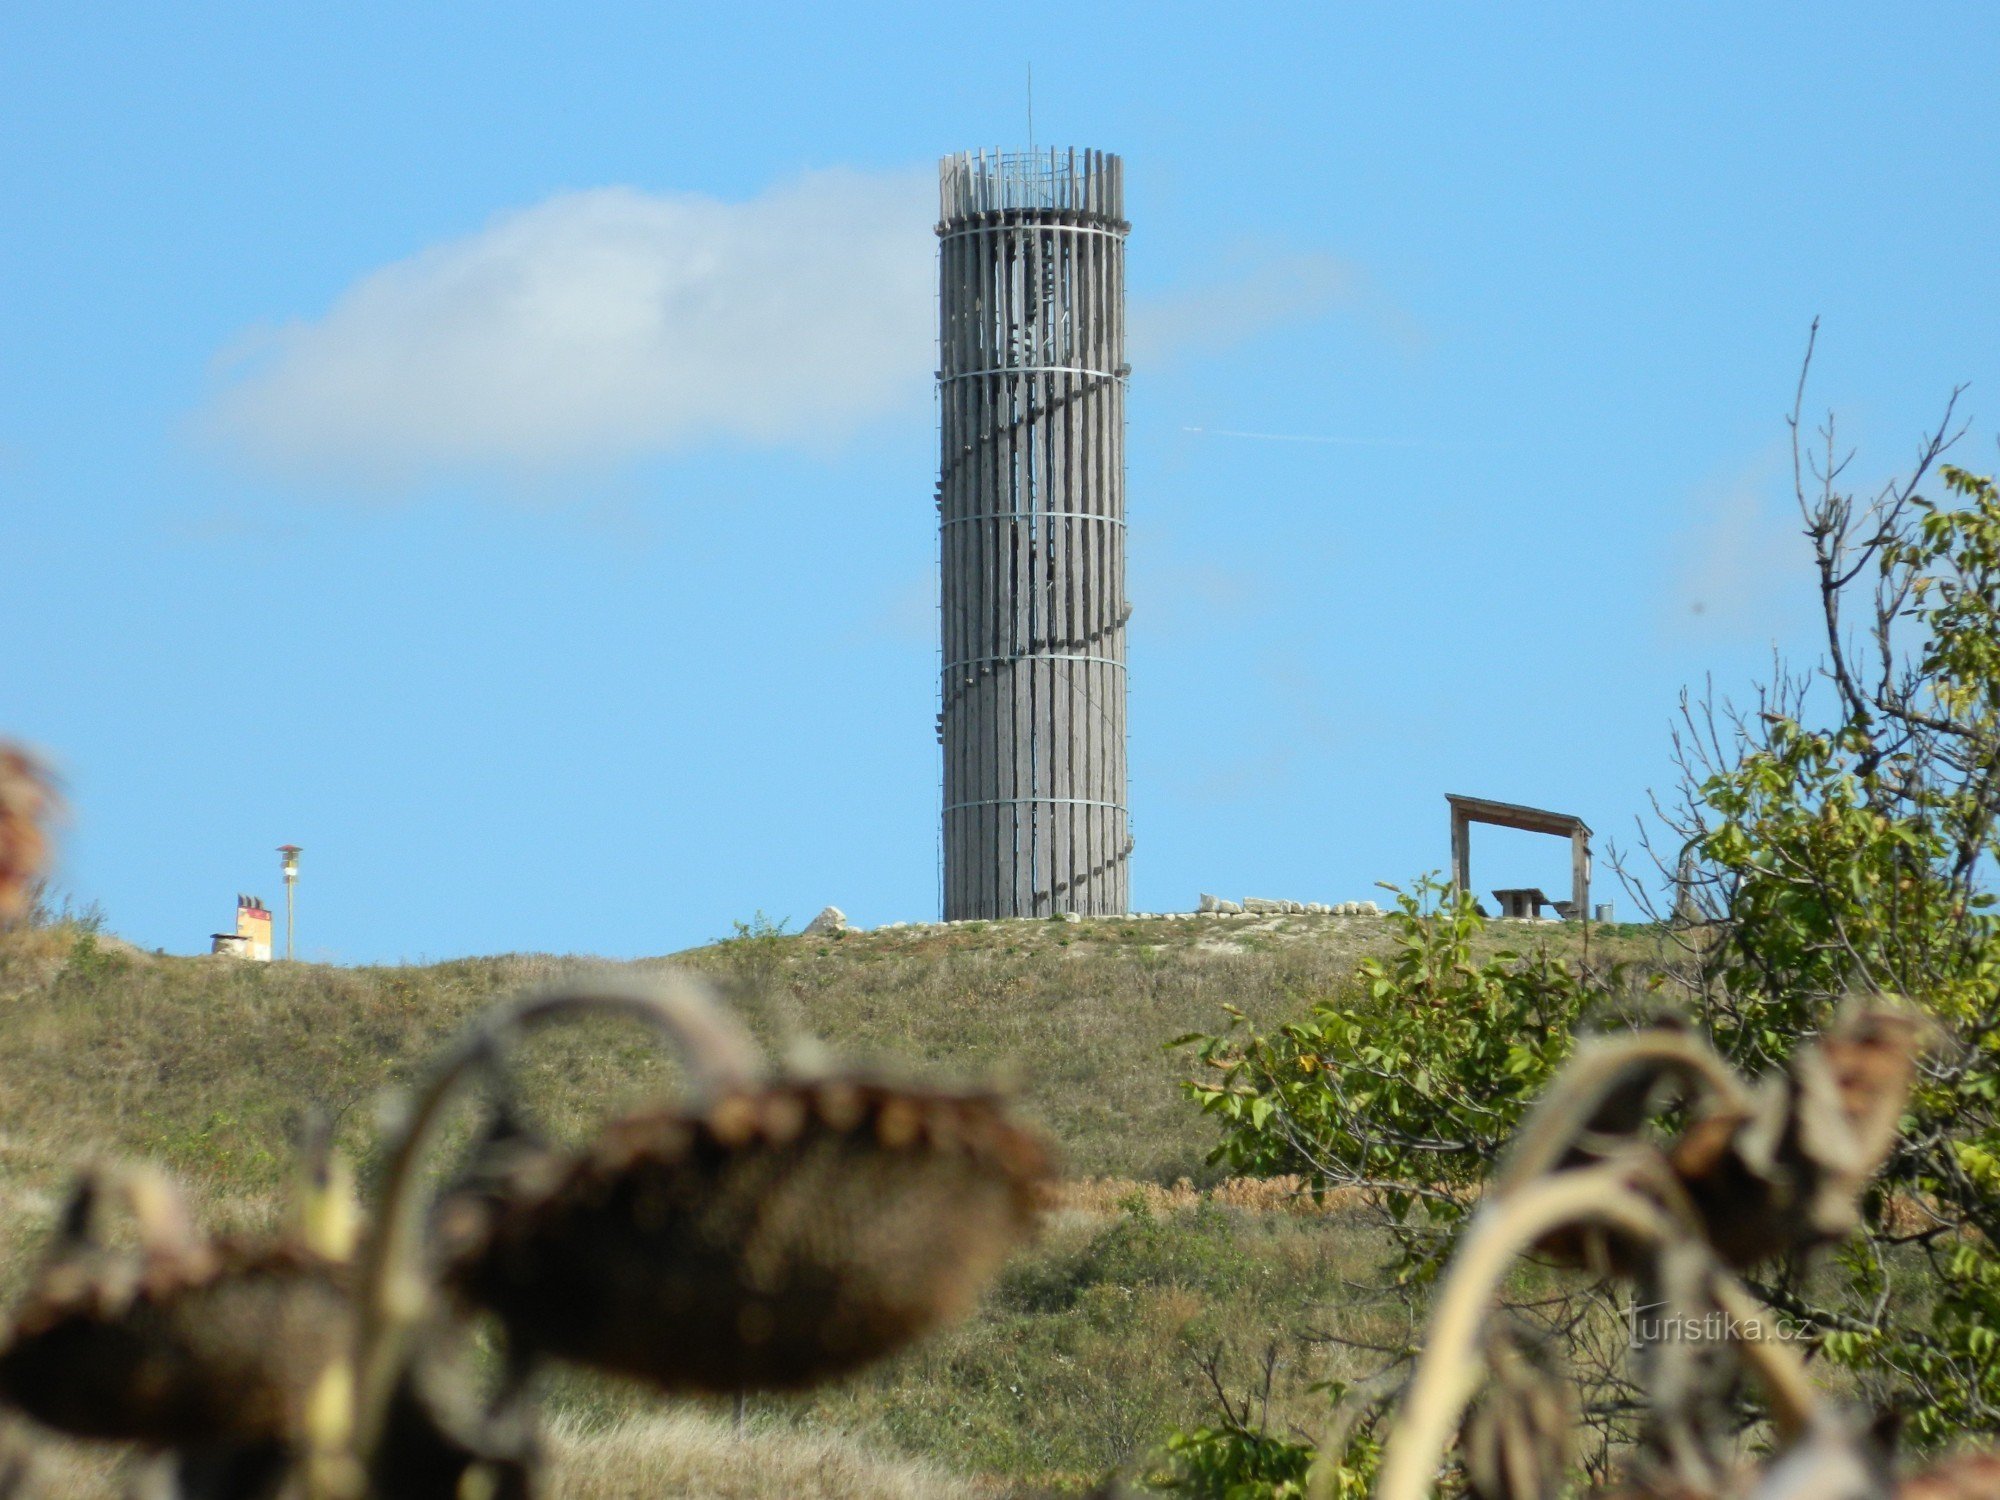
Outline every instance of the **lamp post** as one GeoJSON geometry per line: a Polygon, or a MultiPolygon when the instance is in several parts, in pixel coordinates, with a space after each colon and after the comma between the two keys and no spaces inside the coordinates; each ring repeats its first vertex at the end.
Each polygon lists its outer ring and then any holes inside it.
{"type": "Polygon", "coordinates": [[[278,848],[281,855],[281,866],[286,892],[286,957],[288,961],[294,958],[295,912],[295,897],[298,874],[298,856],[301,851],[300,846],[286,844],[278,848]]]}

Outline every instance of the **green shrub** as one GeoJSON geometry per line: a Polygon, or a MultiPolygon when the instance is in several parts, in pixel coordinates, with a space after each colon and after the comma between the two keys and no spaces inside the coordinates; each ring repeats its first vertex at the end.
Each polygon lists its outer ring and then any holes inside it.
{"type": "Polygon", "coordinates": [[[1385,1212],[1409,1252],[1402,1274],[1425,1277],[1436,1264],[1437,1228],[1455,1225],[1492,1162],[1493,1151],[1570,1050],[1579,1021],[1591,1008],[1607,1009],[1621,970],[1594,975],[1541,951],[1529,958],[1504,948],[1479,957],[1474,948],[1488,925],[1470,896],[1428,877],[1397,896],[1386,922],[1391,954],[1361,959],[1351,986],[1312,1004],[1305,1019],[1260,1033],[1235,1006],[1224,1006],[1231,1023],[1222,1034],[1189,1034],[1169,1045],[1193,1048],[1200,1072],[1183,1087],[1224,1132],[1212,1158],[1245,1175],[1302,1174],[1315,1195],[1349,1188],[1385,1212]]]}
{"type": "MultiPolygon", "coordinates": [[[[1946,441],[1942,425],[1911,476],[1860,504],[1801,456],[1801,508],[1815,551],[1827,625],[1825,670],[1810,679],[1781,672],[1750,712],[1687,707],[1675,745],[1680,787],[1648,842],[1676,893],[1665,927],[1675,942],[1650,982],[1738,1068],[1771,1071],[1856,995],[1918,1006],[1936,1023],[1937,1041],[1859,1235],[1824,1264],[1759,1267],[1753,1287],[1849,1376],[1864,1402],[1902,1410],[1917,1444],[2000,1427],[2000,928],[1992,889],[2000,837],[2000,486],[1954,467],[1940,469],[1949,503],[1926,501],[1917,488],[1946,441]]],[[[1397,1273],[1418,1280],[1435,1267],[1523,1109],[1586,1025],[1620,1025],[1630,1007],[1621,977],[1546,960],[1472,956],[1480,922],[1468,903],[1427,882],[1399,900],[1392,957],[1361,964],[1356,993],[1318,1000],[1303,1019],[1261,1034],[1234,1013],[1225,1032],[1180,1038],[1201,1064],[1187,1091],[1224,1129],[1218,1155],[1242,1172],[1309,1172],[1320,1190],[1355,1188],[1397,1225],[1397,1273]]],[[[1588,1285],[1542,1301],[1542,1321],[1605,1399],[1587,1408],[1607,1441],[1618,1436],[1618,1349],[1588,1313],[1588,1285]]],[[[1226,1426],[1184,1434],[1179,1449],[1214,1467],[1259,1460],[1226,1426]]],[[[1286,1494],[1273,1476],[1241,1494],[1286,1494]]]]}
{"type": "Polygon", "coordinates": [[[1168,1462],[1148,1483],[1157,1490],[1186,1494],[1204,1500],[1304,1500],[1306,1478],[1316,1455],[1312,1447],[1231,1422],[1174,1434],[1167,1442],[1168,1462]]]}

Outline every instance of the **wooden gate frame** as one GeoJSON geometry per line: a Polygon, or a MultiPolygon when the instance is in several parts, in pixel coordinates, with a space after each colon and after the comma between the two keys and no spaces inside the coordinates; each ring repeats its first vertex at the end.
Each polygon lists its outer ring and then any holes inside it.
{"type": "Polygon", "coordinates": [[[1469,828],[1475,822],[1570,838],[1572,854],[1572,889],[1569,919],[1582,922],[1589,918],[1588,902],[1591,873],[1590,827],[1579,817],[1521,805],[1455,794],[1445,794],[1451,810],[1451,873],[1454,890],[1462,893],[1470,890],[1469,828]]]}

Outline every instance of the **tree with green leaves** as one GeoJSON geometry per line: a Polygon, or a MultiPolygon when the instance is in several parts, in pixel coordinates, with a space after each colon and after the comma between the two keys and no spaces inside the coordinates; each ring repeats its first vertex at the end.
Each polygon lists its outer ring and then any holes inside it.
{"type": "MultiPolygon", "coordinates": [[[[1639,842],[1670,894],[1619,862],[1663,938],[1661,957],[1632,971],[1494,950],[1471,898],[1427,881],[1399,898],[1392,955],[1362,963],[1353,988],[1265,1035],[1235,1016],[1225,1031],[1179,1039],[1199,1064],[1187,1090],[1223,1127],[1217,1157],[1241,1172],[1302,1172],[1317,1193],[1343,1189],[1388,1226],[1396,1250],[1387,1272],[1416,1291],[1436,1273],[1524,1109],[1584,1031],[1618,1029],[1640,1017],[1678,1016],[1746,1075],[1771,1075],[1857,996],[1919,1009],[1934,1033],[1897,1149],[1863,1205],[1863,1227],[1822,1263],[1791,1256],[1752,1268],[1752,1284],[1870,1406],[1900,1414],[1911,1440],[1926,1446],[1958,1433],[2000,1431],[2000,925],[1992,890],[2000,867],[2000,485],[1943,459],[1959,436],[1950,403],[1906,473],[1866,497],[1852,493],[1832,422],[1807,431],[1804,371],[1791,417],[1796,501],[1813,550],[1823,622],[1823,658],[1807,670],[1780,666],[1747,707],[1684,698],[1672,748],[1676,777],[1639,842]]],[[[1583,1375],[1598,1459],[1627,1435],[1633,1388],[1609,1290],[1587,1276],[1557,1274],[1522,1310],[1541,1338],[1583,1375]]],[[[1370,1420],[1348,1404],[1324,1437],[1364,1467],[1370,1420]]]]}

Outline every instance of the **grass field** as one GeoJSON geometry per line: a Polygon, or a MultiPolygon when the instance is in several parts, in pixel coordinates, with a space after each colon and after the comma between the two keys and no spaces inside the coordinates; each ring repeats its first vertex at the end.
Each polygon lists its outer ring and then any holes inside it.
{"type": "MultiPolygon", "coordinates": [[[[1359,957],[1387,941],[1379,918],[1300,917],[997,924],[902,929],[823,940],[753,934],[673,957],[716,978],[763,1037],[783,1053],[822,1050],[926,1078],[1005,1083],[1059,1145],[1072,1182],[1037,1246],[1018,1259],[974,1320],[866,1376],[806,1398],[752,1402],[741,1434],[718,1413],[662,1406],[631,1390],[568,1377],[554,1394],[564,1436],[564,1496],[696,1493],[815,1495],[1074,1492],[1141,1465],[1171,1428],[1205,1419],[1212,1399],[1199,1361],[1218,1352],[1232,1388],[1257,1376],[1267,1338],[1279,1336],[1272,1420],[1310,1425],[1319,1406],[1307,1385],[1343,1371],[1341,1351],[1312,1337],[1335,1314],[1347,1336],[1404,1338],[1411,1311],[1395,1297],[1366,1292],[1377,1249],[1368,1231],[1340,1214],[1290,1211],[1280,1193],[1218,1183],[1204,1159],[1214,1134],[1174,1087],[1185,1064],[1163,1041],[1219,1022],[1224,1001],[1272,1021],[1343,987],[1359,957]],[[703,1463],[754,1476],[761,1489],[720,1489],[698,1478],[703,1463]]],[[[82,927],[57,925],[0,936],[0,1289],[17,1291],[69,1170],[100,1153],[153,1157],[176,1171],[217,1225],[268,1223],[284,1197],[290,1124],[308,1104],[334,1111],[345,1147],[366,1163],[374,1142],[375,1103],[464,1020],[497,997],[595,967],[586,961],[525,954],[402,968],[341,969],[143,954],[82,927]]],[[[673,1088],[672,1066],[632,1031],[590,1026],[535,1040],[528,1055],[531,1106],[557,1132],[578,1132],[625,1101],[673,1088]]],[[[105,1466],[79,1460],[76,1493],[91,1493],[105,1466]]]]}

